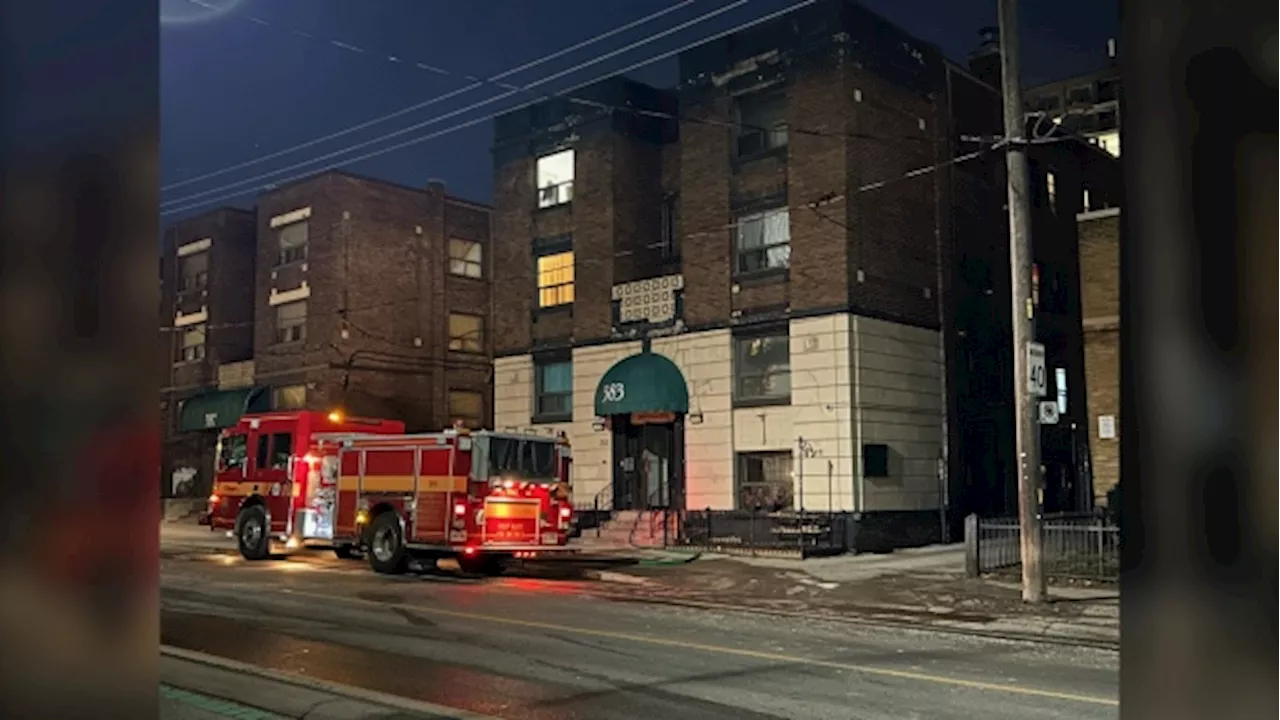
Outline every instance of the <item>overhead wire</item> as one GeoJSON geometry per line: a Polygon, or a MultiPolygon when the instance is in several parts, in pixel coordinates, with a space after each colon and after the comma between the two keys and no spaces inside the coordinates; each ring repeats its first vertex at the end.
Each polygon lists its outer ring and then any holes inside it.
{"type": "MultiPolygon", "coordinates": [[[[486,80],[478,80],[469,85],[317,138],[216,170],[170,183],[161,187],[162,192],[195,183],[248,167],[330,141],[436,104],[479,88],[486,82],[491,82],[512,76],[547,63],[581,49],[658,19],[700,0],[684,0],[676,4],[515,67],[496,74],[486,80]]],[[[273,25],[267,21],[252,15],[245,15],[246,19],[260,25],[273,25]]],[[[295,29],[288,32],[303,38],[320,39],[315,36],[295,29]]],[[[423,63],[415,63],[415,67],[440,73],[438,69],[423,63]]],[[[188,0],[196,5],[209,6],[201,0],[188,0]]],[[[347,48],[353,47],[344,43],[347,48]]]]}
{"type": "MultiPolygon", "coordinates": [[[[273,176],[337,157],[438,123],[442,121],[497,102],[516,94],[519,90],[510,90],[498,95],[350,146],[241,180],[162,203],[161,207],[185,203],[264,180],[273,176]]],[[[520,90],[528,90],[562,78],[721,15],[746,3],[751,0],[737,0],[732,3],[639,40],[524,85],[520,90]]],[[[266,187],[310,175],[320,171],[363,160],[465,128],[493,118],[514,108],[509,108],[417,138],[354,158],[350,158],[288,178],[274,181],[257,187],[266,187]]],[[[590,82],[575,86],[568,91],[575,90],[608,77],[655,62],[664,56],[658,56],[621,71],[610,72],[590,82]]],[[[161,214],[166,215],[218,201],[208,200],[195,205],[163,210],[161,214]]],[[[219,196],[223,199],[243,195],[247,190],[219,196]]],[[[806,5],[817,0],[805,0],[806,5]]],[[[700,44],[706,40],[688,46],[700,44]]]]}

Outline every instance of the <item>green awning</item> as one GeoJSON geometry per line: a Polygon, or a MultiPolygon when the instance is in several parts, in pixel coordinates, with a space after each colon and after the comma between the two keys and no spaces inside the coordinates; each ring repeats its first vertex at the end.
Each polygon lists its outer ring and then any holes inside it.
{"type": "Polygon", "coordinates": [[[183,402],[179,419],[179,431],[184,432],[221,429],[235,425],[246,412],[261,412],[267,410],[266,403],[269,397],[260,386],[229,390],[213,391],[190,397],[183,402]]]}
{"type": "Polygon", "coordinates": [[[595,399],[595,415],[602,416],[643,412],[660,412],[687,413],[689,402],[687,385],[680,369],[668,357],[652,352],[642,352],[623,359],[611,367],[603,376],[597,388],[595,399]]]}

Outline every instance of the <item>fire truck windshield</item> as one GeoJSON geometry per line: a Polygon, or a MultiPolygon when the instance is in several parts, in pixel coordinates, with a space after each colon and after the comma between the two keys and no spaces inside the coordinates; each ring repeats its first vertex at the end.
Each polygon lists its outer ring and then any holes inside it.
{"type": "Polygon", "coordinates": [[[512,475],[526,479],[556,479],[556,444],[552,441],[488,436],[477,439],[477,453],[480,466],[487,468],[489,477],[512,475]]]}

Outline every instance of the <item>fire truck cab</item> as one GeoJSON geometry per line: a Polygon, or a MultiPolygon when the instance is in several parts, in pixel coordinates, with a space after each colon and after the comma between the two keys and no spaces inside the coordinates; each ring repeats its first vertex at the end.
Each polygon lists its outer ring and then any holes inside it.
{"type": "Polygon", "coordinates": [[[215,491],[210,499],[209,520],[212,530],[232,532],[245,559],[268,558],[273,541],[290,548],[328,546],[343,558],[365,554],[374,570],[385,573],[403,572],[411,556],[431,558],[455,557],[465,570],[495,572],[507,558],[529,558],[566,549],[573,518],[570,479],[572,454],[564,437],[451,429],[438,433],[405,435],[403,423],[307,412],[248,415],[220,436],[215,491]]]}

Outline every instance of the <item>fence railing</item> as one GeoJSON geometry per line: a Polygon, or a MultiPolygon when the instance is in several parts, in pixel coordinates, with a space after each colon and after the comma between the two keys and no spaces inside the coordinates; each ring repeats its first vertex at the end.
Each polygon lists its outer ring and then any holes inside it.
{"type": "MultiPolygon", "coordinates": [[[[1120,562],[1120,532],[1118,526],[1104,517],[1093,515],[1046,515],[1041,520],[1042,563],[1046,576],[1063,578],[1108,581],[1118,581],[1120,562]]],[[[966,570],[971,577],[987,573],[1019,571],[1021,566],[1020,523],[1017,518],[981,518],[970,515],[965,522],[966,570]]]]}

